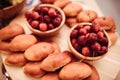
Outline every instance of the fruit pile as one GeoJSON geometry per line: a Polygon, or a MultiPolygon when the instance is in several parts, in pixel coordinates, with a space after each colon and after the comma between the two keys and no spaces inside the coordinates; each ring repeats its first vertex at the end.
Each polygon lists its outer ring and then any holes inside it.
{"type": "Polygon", "coordinates": [[[62,18],[62,17],[59,11],[56,9],[52,7],[42,6],[37,5],[37,7],[36,5],[32,11],[26,11],[25,13],[25,17],[26,17],[29,24],[35,29],[37,29],[41,31],[47,31],[53,29],[57,27],[61,24],[62,18]]]}
{"type": "Polygon", "coordinates": [[[90,57],[95,56],[93,57],[98,56],[105,54],[108,50],[108,39],[104,31],[100,26],[100,25],[96,23],[92,23],[92,25],[83,25],[79,24],[71,31],[70,38],[72,46],[80,53],[85,56],[89,56],[90,57]]]}

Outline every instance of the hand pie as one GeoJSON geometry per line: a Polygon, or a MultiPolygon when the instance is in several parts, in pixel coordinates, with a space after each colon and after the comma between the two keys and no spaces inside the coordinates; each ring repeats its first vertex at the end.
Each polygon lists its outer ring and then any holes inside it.
{"type": "Polygon", "coordinates": [[[42,77],[46,72],[40,69],[42,68],[40,68],[41,62],[30,62],[26,64],[23,68],[24,73],[29,76],[34,77],[42,77]]]}
{"type": "Polygon", "coordinates": [[[81,22],[90,22],[97,18],[98,16],[96,12],[92,10],[84,10],[80,12],[77,16],[78,21],[81,22]]]}
{"type": "Polygon", "coordinates": [[[60,79],[65,80],[81,80],[86,78],[92,74],[92,70],[91,69],[87,64],[80,62],[74,62],[70,63],[64,66],[59,73],[59,75],[60,79]]]}
{"type": "Polygon", "coordinates": [[[41,65],[41,69],[42,69],[46,71],[51,71],[51,72],[55,71],[60,68],[62,67],[71,61],[71,58],[68,54],[64,53],[59,53],[55,54],[51,54],[42,61],[41,65]]]}
{"type": "Polygon", "coordinates": [[[59,7],[62,8],[66,6],[68,4],[72,2],[69,0],[56,0],[54,3],[54,5],[59,7]]]}
{"type": "Polygon", "coordinates": [[[23,53],[12,53],[10,54],[9,54],[5,60],[5,64],[15,66],[22,66],[26,64],[27,62],[27,60],[25,58],[23,53]]]}
{"type": "Polygon", "coordinates": [[[11,24],[9,25],[8,25],[5,27],[1,29],[0,30],[0,40],[7,40],[12,38],[16,36],[24,33],[24,31],[21,25],[17,24],[11,24]]]}
{"type": "Polygon", "coordinates": [[[43,76],[43,78],[42,76],[40,80],[60,80],[59,75],[58,77],[58,73],[54,72],[52,73],[48,73],[43,76]]]}
{"type": "Polygon", "coordinates": [[[22,34],[20,35],[19,35],[13,38],[11,42],[10,41],[10,46],[9,47],[10,51],[14,52],[23,51],[24,51],[28,48],[38,42],[37,41],[37,40],[35,36],[28,34],[22,34]]]}
{"type": "Polygon", "coordinates": [[[50,43],[46,42],[40,42],[30,47],[26,50],[24,54],[27,60],[28,59],[30,61],[39,61],[43,59],[49,55],[50,54],[54,53],[55,49],[54,48],[50,43]]]}
{"type": "Polygon", "coordinates": [[[72,17],[77,16],[78,13],[82,11],[82,6],[81,8],[80,4],[74,3],[73,2],[68,4],[63,8],[63,10],[66,16],[72,17]]]}

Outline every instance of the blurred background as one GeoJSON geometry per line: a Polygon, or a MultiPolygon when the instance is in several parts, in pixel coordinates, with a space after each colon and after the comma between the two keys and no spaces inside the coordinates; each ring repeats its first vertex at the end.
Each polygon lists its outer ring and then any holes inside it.
{"type": "Polygon", "coordinates": [[[113,17],[115,21],[117,26],[117,30],[120,36],[120,0],[96,0],[97,3],[101,10],[105,16],[109,16],[113,17]]]}

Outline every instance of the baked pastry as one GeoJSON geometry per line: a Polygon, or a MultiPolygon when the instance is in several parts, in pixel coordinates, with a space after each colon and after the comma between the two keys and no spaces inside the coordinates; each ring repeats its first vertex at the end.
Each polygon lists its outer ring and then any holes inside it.
{"type": "Polygon", "coordinates": [[[71,57],[67,54],[63,53],[58,53],[56,54],[51,54],[42,61],[41,65],[41,69],[45,70],[46,71],[52,71],[50,72],[55,71],[60,68],[67,64],[71,61],[71,57]]]}
{"type": "Polygon", "coordinates": [[[34,77],[42,77],[46,72],[40,69],[42,68],[40,68],[41,62],[30,62],[26,64],[23,68],[24,73],[29,76],[34,77]]]}
{"type": "Polygon", "coordinates": [[[52,41],[48,42],[53,46],[55,50],[54,53],[61,53],[60,47],[59,46],[56,42],[52,41]]]}
{"type": "Polygon", "coordinates": [[[25,58],[23,53],[12,53],[10,54],[9,54],[5,60],[5,64],[7,65],[14,66],[24,66],[27,62],[26,58],[25,58]]]}
{"type": "Polygon", "coordinates": [[[96,12],[92,10],[84,10],[80,12],[77,16],[78,21],[81,22],[90,22],[97,18],[98,16],[96,12]]]}
{"type": "Polygon", "coordinates": [[[66,6],[68,4],[72,2],[69,0],[56,0],[54,3],[54,5],[59,7],[62,8],[66,6]]]}
{"type": "Polygon", "coordinates": [[[109,39],[110,37],[111,45],[110,46],[114,45],[116,42],[118,38],[117,34],[113,32],[107,32],[109,39]]]}
{"type": "Polygon", "coordinates": [[[66,50],[64,51],[63,52],[63,53],[69,55],[71,58],[71,62],[75,62],[80,60],[78,59],[72,54],[73,53],[67,50],[66,50]]]}
{"type": "Polygon", "coordinates": [[[13,24],[7,25],[7,26],[1,29],[0,30],[0,40],[7,40],[16,36],[20,34],[23,34],[24,32],[24,31],[21,25],[15,23],[13,24]]]}
{"type": "Polygon", "coordinates": [[[57,0],[39,0],[43,3],[47,3],[51,4],[55,2],[57,0]]]}
{"type": "Polygon", "coordinates": [[[83,80],[100,80],[100,76],[99,76],[98,72],[94,66],[90,64],[88,64],[92,70],[92,74],[90,76],[83,80]]]}
{"type": "Polygon", "coordinates": [[[65,80],[81,80],[86,78],[92,74],[92,71],[90,67],[86,64],[82,62],[74,62],[70,63],[63,67],[59,73],[59,75],[60,79],[65,80]]]}
{"type": "Polygon", "coordinates": [[[40,42],[30,47],[26,50],[24,54],[26,58],[27,59],[31,61],[39,61],[43,59],[49,55],[50,54],[54,53],[55,49],[54,48],[50,43],[46,42],[40,42]]]}
{"type": "Polygon", "coordinates": [[[13,38],[12,41],[11,41],[9,46],[11,47],[9,47],[10,51],[16,52],[19,51],[24,51],[31,46],[36,43],[37,43],[37,40],[35,36],[28,34],[22,34],[20,35],[19,35],[13,38]]]}
{"type": "Polygon", "coordinates": [[[4,51],[8,51],[9,53],[10,49],[9,51],[9,46],[10,42],[2,41],[0,41],[0,50],[4,51]]]}
{"type": "Polygon", "coordinates": [[[75,17],[70,17],[66,18],[66,24],[70,27],[72,27],[78,23],[77,18],[75,17]]]}
{"type": "Polygon", "coordinates": [[[113,18],[109,16],[102,16],[104,17],[99,17],[94,20],[94,22],[99,23],[101,27],[105,29],[106,31],[115,32],[116,30],[116,25],[113,18]]]}
{"type": "Polygon", "coordinates": [[[82,11],[82,7],[78,4],[73,2],[68,4],[63,8],[63,10],[66,16],[68,16],[72,17],[77,16],[78,13],[82,11]]]}
{"type": "Polygon", "coordinates": [[[48,73],[43,76],[43,78],[42,76],[40,80],[60,80],[59,75],[58,77],[58,73],[54,72],[52,73],[48,73]]]}

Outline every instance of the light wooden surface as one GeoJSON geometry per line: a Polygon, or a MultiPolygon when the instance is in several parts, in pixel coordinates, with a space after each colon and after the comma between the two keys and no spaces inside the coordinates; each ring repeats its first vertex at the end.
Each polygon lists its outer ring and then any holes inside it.
{"type": "MultiPolygon", "coordinates": [[[[109,51],[105,57],[97,61],[92,62],[95,66],[97,69],[100,75],[101,80],[115,80],[116,77],[120,69],[120,49],[119,51],[120,47],[120,39],[118,39],[115,45],[112,46],[109,50],[109,51]]],[[[5,67],[7,70],[7,71],[11,77],[12,79],[13,80],[39,80],[39,78],[34,78],[26,76],[23,72],[22,67],[14,67],[5,65],[5,67]]],[[[58,34],[59,35],[55,35],[57,36],[50,38],[53,40],[58,43],[62,51],[67,49],[68,51],[69,47],[68,49],[67,39],[67,35],[69,31],[69,29],[65,24],[63,27],[58,34]]],[[[100,16],[104,16],[103,15],[96,3],[95,0],[90,0],[92,1],[86,0],[76,0],[81,3],[85,8],[89,7],[94,10],[97,11],[100,16]]],[[[21,14],[13,20],[12,23],[15,22],[13,23],[17,23],[21,25],[22,25],[25,30],[25,31],[27,34],[31,33],[31,32],[26,25],[24,16],[25,15],[21,14]]],[[[2,56],[3,62],[7,55],[3,53],[2,56]]],[[[34,0],[36,1],[38,0],[34,0]]],[[[72,0],[74,1],[76,1],[74,0],[72,0]]]]}

